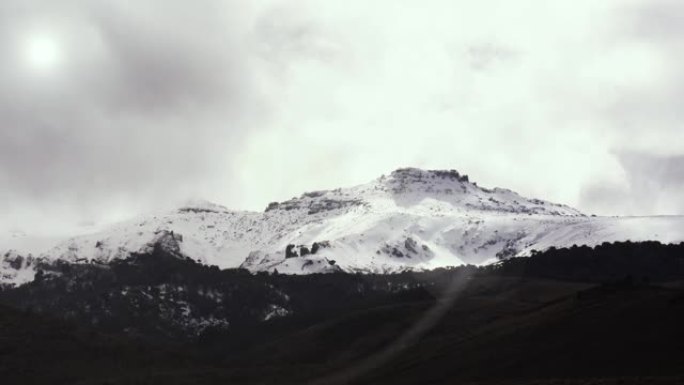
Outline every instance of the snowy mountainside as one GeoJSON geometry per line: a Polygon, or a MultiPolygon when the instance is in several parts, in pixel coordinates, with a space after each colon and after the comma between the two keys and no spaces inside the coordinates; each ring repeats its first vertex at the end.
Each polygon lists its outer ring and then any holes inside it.
{"type": "MultiPolygon", "coordinates": [[[[664,242],[684,241],[684,217],[651,217],[633,218],[589,217],[570,207],[541,200],[525,198],[510,190],[482,188],[456,171],[425,170],[405,168],[359,186],[307,193],[287,201],[270,203],[264,212],[233,211],[210,202],[192,202],[171,212],[134,219],[91,233],[70,238],[30,256],[32,262],[61,259],[73,262],[92,262],[105,263],[147,249],[159,243],[199,262],[224,268],[241,267],[254,271],[276,271],[291,274],[338,271],[359,272],[394,272],[409,269],[424,269],[465,264],[482,264],[547,248],[625,240],[658,240],[664,242]]],[[[3,260],[0,269],[3,282],[21,283],[31,279],[32,264],[8,262],[23,252],[19,249],[3,260]]]]}

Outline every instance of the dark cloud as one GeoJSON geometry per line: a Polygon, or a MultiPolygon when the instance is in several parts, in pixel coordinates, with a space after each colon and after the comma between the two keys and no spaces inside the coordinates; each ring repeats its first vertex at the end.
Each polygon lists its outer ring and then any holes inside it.
{"type": "Polygon", "coordinates": [[[684,160],[682,153],[684,111],[680,102],[684,96],[684,76],[680,70],[684,64],[684,3],[674,0],[652,0],[633,3],[619,8],[619,40],[614,40],[613,45],[620,41],[624,61],[614,68],[618,75],[623,68],[634,68],[633,76],[622,78],[612,84],[610,94],[596,120],[606,119],[612,131],[614,139],[610,150],[621,168],[612,179],[594,181],[583,187],[579,201],[579,207],[600,213],[621,215],[684,214],[684,160]]]}
{"type": "Polygon", "coordinates": [[[675,0],[652,0],[645,3],[640,3],[636,9],[630,6],[631,16],[630,24],[637,33],[646,38],[651,38],[673,40],[681,40],[684,32],[684,5],[681,1],[675,0]]]}
{"type": "Polygon", "coordinates": [[[11,0],[0,5],[0,52],[6,65],[0,67],[0,182],[5,188],[1,191],[0,212],[6,212],[21,201],[47,200],[80,208],[104,204],[116,197],[138,201],[167,201],[205,192],[207,180],[220,177],[230,179],[232,155],[255,124],[247,124],[248,119],[263,115],[243,38],[246,33],[234,4],[218,1],[209,1],[192,4],[172,1],[120,2],[70,1],[57,7],[49,2],[11,0]],[[33,69],[24,52],[32,38],[48,38],[60,55],[53,68],[33,69]]]}
{"type": "Polygon", "coordinates": [[[597,181],[583,189],[580,205],[594,209],[604,214],[625,214],[640,215],[659,214],[663,215],[684,214],[684,197],[681,193],[684,189],[684,155],[670,156],[662,156],[638,153],[627,152],[616,155],[625,173],[626,183],[617,184],[605,181],[597,181]]]}

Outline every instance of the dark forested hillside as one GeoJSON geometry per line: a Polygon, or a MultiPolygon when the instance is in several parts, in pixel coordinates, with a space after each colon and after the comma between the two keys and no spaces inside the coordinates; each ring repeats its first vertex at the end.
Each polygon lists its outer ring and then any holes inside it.
{"type": "Polygon", "coordinates": [[[626,243],[555,249],[485,267],[471,266],[392,275],[318,274],[303,276],[250,274],[242,270],[219,270],[159,249],[106,265],[63,263],[43,266],[35,282],[0,293],[0,373],[3,383],[165,384],[260,383],[388,383],[397,384],[474,382],[488,384],[546,383],[559,378],[563,384],[608,383],[679,383],[684,373],[684,292],[679,282],[684,282],[684,244],[626,243]]]}
{"type": "Polygon", "coordinates": [[[498,265],[488,268],[502,274],[522,276],[529,276],[583,281],[602,282],[625,278],[640,281],[664,281],[684,279],[684,243],[676,244],[662,244],[658,242],[618,242],[616,243],[605,243],[593,248],[586,246],[576,246],[561,249],[551,248],[543,252],[533,252],[531,258],[515,258],[503,261],[498,265]]]}

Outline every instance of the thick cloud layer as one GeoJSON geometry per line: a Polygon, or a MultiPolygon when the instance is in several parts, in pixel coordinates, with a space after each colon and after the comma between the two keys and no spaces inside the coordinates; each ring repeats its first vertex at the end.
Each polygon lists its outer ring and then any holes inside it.
{"type": "Polygon", "coordinates": [[[302,191],[364,182],[400,166],[461,169],[483,185],[507,186],[528,195],[559,201],[602,214],[684,213],[684,201],[674,191],[682,187],[682,172],[652,172],[643,170],[681,170],[684,138],[679,101],[684,94],[682,22],[684,8],[676,1],[631,0],[595,1],[444,1],[410,2],[384,0],[335,2],[303,1],[138,1],[134,2],[4,0],[0,5],[0,214],[3,228],[110,220],[200,196],[237,208],[261,209],[268,201],[285,199],[302,191]]]}
{"type": "Polygon", "coordinates": [[[233,3],[205,2],[188,7],[166,1],[128,3],[118,2],[75,1],[64,3],[23,1],[4,1],[0,7],[0,50],[5,61],[0,70],[0,197],[0,216],[17,220],[35,210],[62,210],[56,216],[72,213],[79,219],[115,214],[118,210],[131,211],[225,188],[231,174],[230,155],[236,152],[248,133],[260,123],[256,117],[265,113],[250,65],[249,47],[241,38],[246,28],[233,3]]]}

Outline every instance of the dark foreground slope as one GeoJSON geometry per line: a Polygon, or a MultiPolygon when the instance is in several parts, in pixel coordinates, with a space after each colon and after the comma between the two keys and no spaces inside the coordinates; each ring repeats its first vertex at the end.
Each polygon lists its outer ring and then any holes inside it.
{"type": "Polygon", "coordinates": [[[122,335],[106,335],[89,328],[85,328],[53,318],[0,305],[0,384],[24,384],[133,383],[139,379],[151,379],[154,373],[165,373],[172,369],[178,372],[186,372],[200,369],[199,360],[193,360],[189,354],[182,354],[166,349],[152,348],[122,335]]]}
{"type": "Polygon", "coordinates": [[[0,306],[0,377],[3,383],[161,384],[290,384],[313,383],[433,384],[446,383],[515,384],[663,384],[684,383],[684,293],[680,286],[681,248],[654,244],[635,254],[631,245],[607,245],[592,254],[583,248],[575,265],[563,253],[554,266],[547,255],[509,262],[498,268],[477,269],[473,267],[394,276],[324,275],[306,277],[247,275],[237,272],[220,272],[157,251],[155,255],[112,268],[79,266],[50,273],[34,284],[2,293],[0,298],[13,307],[0,306]],[[181,301],[180,307],[209,318],[225,320],[228,326],[188,330],[165,319],[173,300],[181,301]],[[263,313],[275,300],[290,313],[264,320],[263,313]],[[222,310],[212,311],[217,305],[187,303],[207,300],[207,296],[181,294],[200,291],[220,299],[222,310]],[[621,263],[616,251],[628,256],[621,263]],[[644,260],[637,256],[646,253],[653,258],[644,260]]]}

